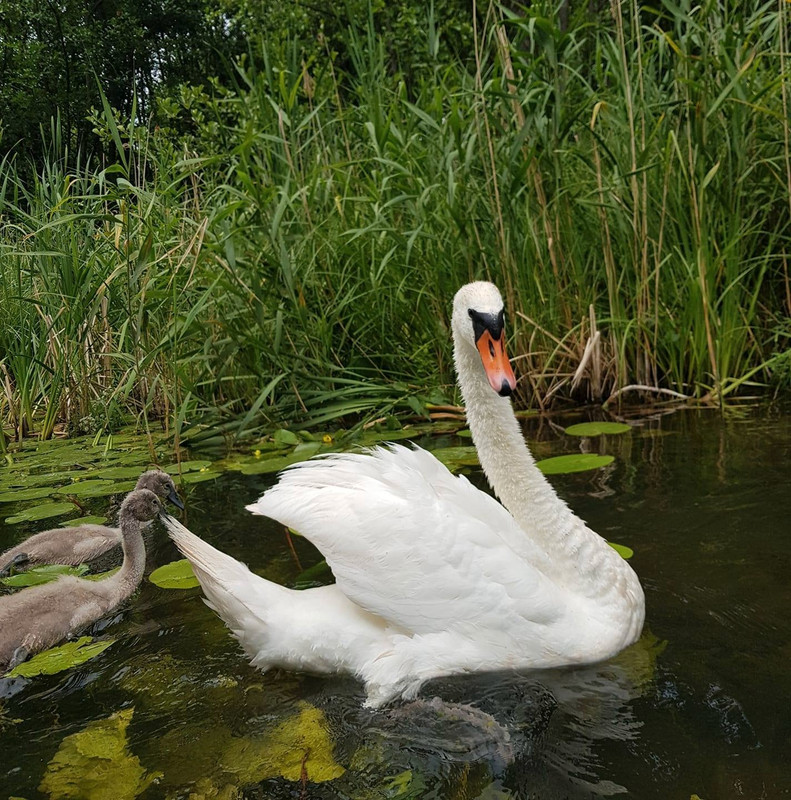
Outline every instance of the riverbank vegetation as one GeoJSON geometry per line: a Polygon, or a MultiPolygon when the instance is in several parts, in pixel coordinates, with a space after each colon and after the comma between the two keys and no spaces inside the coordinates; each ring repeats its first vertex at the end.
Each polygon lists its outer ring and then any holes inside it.
{"type": "Polygon", "coordinates": [[[25,157],[2,139],[6,154],[0,168],[0,414],[7,436],[110,430],[124,418],[161,419],[181,434],[198,425],[233,435],[276,424],[319,426],[342,417],[425,413],[427,403],[455,403],[449,329],[450,300],[457,287],[475,277],[496,281],[507,299],[509,346],[520,381],[518,404],[546,408],[560,401],[606,401],[634,384],[717,403],[755,386],[787,387],[791,379],[791,91],[788,35],[791,7],[781,0],[746,7],[713,0],[699,4],[664,0],[650,7],[635,2],[488,7],[410,6],[414,21],[394,58],[391,27],[382,31],[382,12],[369,5],[327,34],[304,26],[298,38],[262,28],[227,72],[165,91],[119,111],[103,94],[89,121],[100,145],[76,149],[62,116],[45,131],[41,155],[25,157]]]}

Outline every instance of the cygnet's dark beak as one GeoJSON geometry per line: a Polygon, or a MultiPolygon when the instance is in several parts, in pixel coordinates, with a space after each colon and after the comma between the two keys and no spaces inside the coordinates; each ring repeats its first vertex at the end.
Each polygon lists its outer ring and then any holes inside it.
{"type": "Polygon", "coordinates": [[[184,505],[175,490],[176,489],[171,489],[169,493],[166,498],[170,502],[177,508],[180,510],[184,510],[184,505]]]}

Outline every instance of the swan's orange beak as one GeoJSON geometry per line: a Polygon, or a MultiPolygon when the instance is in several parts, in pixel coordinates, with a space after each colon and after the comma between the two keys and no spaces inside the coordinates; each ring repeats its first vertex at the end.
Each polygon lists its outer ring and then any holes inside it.
{"type": "Polygon", "coordinates": [[[489,330],[484,330],[477,339],[476,343],[487,377],[492,388],[501,396],[509,396],[516,389],[516,379],[505,350],[504,333],[501,329],[499,338],[495,339],[489,330]]]}

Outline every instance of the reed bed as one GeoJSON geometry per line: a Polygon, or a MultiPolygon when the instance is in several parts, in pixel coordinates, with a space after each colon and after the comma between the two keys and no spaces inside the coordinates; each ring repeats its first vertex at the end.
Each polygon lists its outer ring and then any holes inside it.
{"type": "Polygon", "coordinates": [[[406,82],[387,62],[383,43],[371,24],[350,24],[344,64],[331,54],[305,62],[300,41],[272,51],[263,41],[237,69],[233,82],[215,82],[212,93],[188,88],[166,111],[195,128],[186,140],[134,119],[121,121],[106,104],[96,125],[115,153],[108,162],[85,160],[61,147],[57,123],[49,134],[49,156],[37,172],[9,157],[0,165],[0,411],[9,438],[35,432],[46,438],[63,425],[102,431],[132,413],[146,423],[157,418],[176,433],[207,424],[206,436],[238,436],[264,425],[320,426],[348,417],[368,418],[455,400],[448,324],[450,299],[458,286],[475,277],[494,280],[507,297],[511,354],[521,377],[518,402],[545,408],[559,401],[597,401],[667,391],[719,404],[746,387],[788,377],[791,296],[788,265],[791,210],[788,25],[791,8],[782,0],[759,4],[747,12],[725,1],[640,3],[614,0],[609,7],[575,16],[560,30],[551,4],[536,2],[517,16],[492,5],[477,16],[474,66],[438,61],[441,24],[427,18],[425,74],[406,82]]]}

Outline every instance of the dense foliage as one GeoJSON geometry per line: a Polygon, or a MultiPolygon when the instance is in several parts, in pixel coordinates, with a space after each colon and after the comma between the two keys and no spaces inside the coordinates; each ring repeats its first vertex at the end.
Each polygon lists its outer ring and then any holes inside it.
{"type": "MultiPolygon", "coordinates": [[[[258,19],[233,72],[186,83],[116,112],[107,93],[91,121],[103,145],[91,159],[69,152],[56,130],[35,172],[20,158],[5,160],[0,177],[0,371],[5,388],[0,413],[20,431],[40,423],[46,436],[60,420],[101,428],[128,410],[175,418],[178,425],[211,419],[237,431],[278,417],[309,425],[348,414],[380,413],[453,397],[448,322],[450,298],[470,278],[494,279],[507,296],[512,347],[525,401],[545,406],[560,396],[601,399],[632,383],[720,400],[744,386],[788,374],[791,292],[788,270],[790,201],[788,4],[772,2],[740,10],[723,1],[572,6],[567,27],[549,3],[513,11],[489,6],[474,19],[449,2],[431,7],[408,5],[416,19],[370,8],[352,9],[325,34],[308,14],[294,37],[271,16],[258,19]]],[[[223,31],[244,30],[246,16],[239,12],[223,31]]]]}

